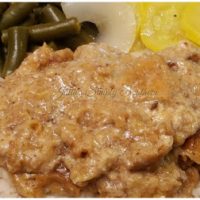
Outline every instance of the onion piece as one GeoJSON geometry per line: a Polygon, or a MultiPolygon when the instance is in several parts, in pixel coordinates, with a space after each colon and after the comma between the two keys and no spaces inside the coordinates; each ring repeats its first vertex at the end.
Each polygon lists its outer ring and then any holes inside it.
{"type": "Polygon", "coordinates": [[[134,11],[134,7],[126,3],[61,3],[63,11],[67,18],[71,17],[75,17],[81,22],[89,21],[90,22],[95,23],[99,31],[99,33],[97,37],[96,42],[103,42],[108,44],[111,46],[118,48],[123,51],[128,52],[131,48],[134,42],[136,35],[136,26],[137,28],[136,20],[136,16],[134,11]]]}

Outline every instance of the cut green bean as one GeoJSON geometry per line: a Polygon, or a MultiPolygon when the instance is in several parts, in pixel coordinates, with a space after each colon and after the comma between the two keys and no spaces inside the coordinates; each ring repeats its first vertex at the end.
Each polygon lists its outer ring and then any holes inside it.
{"type": "Polygon", "coordinates": [[[90,22],[82,22],[81,25],[81,29],[85,31],[86,33],[87,31],[87,34],[91,36],[91,38],[92,36],[94,41],[97,36],[99,32],[97,27],[94,23],[90,22]]]}
{"type": "Polygon", "coordinates": [[[65,20],[66,18],[62,11],[57,7],[53,5],[48,4],[48,5],[43,8],[42,11],[41,16],[42,22],[46,23],[53,22],[59,22],[65,20]]]}
{"type": "Polygon", "coordinates": [[[19,23],[23,22],[24,19],[30,14],[33,9],[33,8],[37,6],[37,3],[13,3],[15,4],[11,4],[9,8],[4,12],[0,21],[0,30],[2,30],[8,28],[12,26],[18,25],[19,23]]]}
{"type": "Polygon", "coordinates": [[[62,40],[61,42],[62,44],[60,45],[64,48],[65,47],[68,47],[74,50],[79,46],[85,44],[87,44],[91,42],[94,42],[98,34],[98,30],[96,26],[93,24],[89,22],[85,22],[81,24],[81,30],[79,34],[68,38],[63,42],[62,40]]]}
{"type": "MultiPolygon", "coordinates": [[[[80,25],[76,18],[72,18],[67,20],[65,20],[61,22],[57,22],[51,23],[40,24],[28,27],[29,32],[30,40],[34,42],[41,42],[54,40],[62,38],[66,38],[66,37],[78,34],[80,31],[80,25]]],[[[8,31],[3,29],[1,37],[1,40],[5,45],[8,41],[8,31]]]]}
{"type": "Polygon", "coordinates": [[[38,16],[41,15],[43,7],[37,6],[39,7],[34,8],[33,11],[34,15],[38,16]]]}
{"type": "Polygon", "coordinates": [[[16,69],[20,65],[26,54],[27,49],[28,37],[28,31],[26,27],[15,27],[8,29],[8,51],[3,69],[2,76],[4,77],[9,74],[16,69]]]}
{"type": "Polygon", "coordinates": [[[68,38],[64,41],[65,42],[61,41],[61,44],[63,48],[65,47],[69,47],[70,49],[75,50],[78,46],[92,42],[94,42],[94,37],[90,36],[86,31],[82,30],[81,30],[80,34],[76,35],[78,36],[73,36],[68,38]]]}
{"type": "Polygon", "coordinates": [[[35,25],[37,22],[35,18],[35,16],[32,12],[29,16],[30,17],[21,24],[23,26],[28,26],[35,25]]]}
{"type": "Polygon", "coordinates": [[[37,42],[42,41],[49,41],[62,38],[65,38],[72,35],[78,34],[80,31],[80,25],[77,20],[78,19],[72,18],[71,19],[65,20],[61,22],[59,22],[49,23],[36,25],[29,27],[29,32],[30,40],[33,41],[37,42]]]}
{"type": "Polygon", "coordinates": [[[35,16],[37,22],[40,23],[42,19],[41,20],[42,11],[43,7],[39,6],[40,7],[37,7],[33,9],[33,13],[35,16]]]}
{"type": "Polygon", "coordinates": [[[69,47],[74,51],[78,46],[92,42],[94,42],[96,37],[98,33],[98,30],[94,24],[86,22],[80,24],[76,18],[65,19],[67,18],[62,11],[60,3],[23,3],[0,3],[0,31],[1,35],[0,48],[0,76],[4,77],[14,71],[21,63],[25,57],[27,52],[32,52],[40,46],[45,42],[52,48],[56,50],[63,48],[69,47]]]}
{"type": "Polygon", "coordinates": [[[7,44],[8,40],[8,30],[3,30],[1,33],[1,41],[3,44],[7,44]]]}

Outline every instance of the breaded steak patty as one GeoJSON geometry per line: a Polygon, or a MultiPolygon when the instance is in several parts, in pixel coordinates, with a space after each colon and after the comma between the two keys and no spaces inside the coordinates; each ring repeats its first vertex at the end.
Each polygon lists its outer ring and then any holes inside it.
{"type": "Polygon", "coordinates": [[[123,53],[104,44],[97,44],[93,43],[78,48],[74,53],[67,49],[58,51],[54,51],[45,45],[28,56],[17,70],[0,83],[0,165],[9,172],[19,195],[27,197],[38,197],[50,195],[78,196],[85,195],[97,197],[157,197],[164,196],[169,197],[190,196],[199,179],[197,169],[192,166],[183,169],[179,164],[176,151],[185,141],[189,137],[195,134],[200,127],[200,67],[198,61],[191,58],[195,54],[200,54],[200,50],[187,43],[183,43],[159,53],[148,52],[128,54],[123,53]]]}

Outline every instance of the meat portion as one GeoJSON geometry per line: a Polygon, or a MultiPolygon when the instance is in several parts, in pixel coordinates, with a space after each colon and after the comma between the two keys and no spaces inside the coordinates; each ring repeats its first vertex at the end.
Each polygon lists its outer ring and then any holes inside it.
{"type": "Polygon", "coordinates": [[[131,197],[152,196],[190,196],[192,189],[198,180],[198,176],[190,174],[198,174],[192,167],[184,170],[178,166],[176,155],[168,160],[168,153],[174,148],[182,145],[187,138],[195,133],[200,127],[200,111],[196,109],[199,105],[200,67],[188,58],[189,54],[194,52],[199,53],[199,49],[189,45],[185,46],[182,44],[157,54],[150,52],[139,54],[125,54],[104,44],[90,44],[78,48],[74,54],[67,49],[55,52],[45,45],[26,58],[18,70],[0,83],[0,165],[9,171],[13,179],[19,194],[23,196],[37,196],[54,195],[77,196],[87,193],[91,193],[95,196],[131,197]],[[174,62],[177,68],[170,67],[169,62],[174,62]],[[190,189],[184,190],[186,183],[190,183],[190,189]],[[149,192],[145,190],[150,183],[152,188],[149,192]],[[187,52],[187,57],[183,59],[182,52],[187,52]],[[172,56],[171,51],[178,52],[172,56]]]}
{"type": "Polygon", "coordinates": [[[199,175],[197,169],[191,167],[184,171],[178,166],[176,162],[176,158],[171,155],[152,166],[144,169],[144,170],[132,172],[124,168],[120,168],[116,170],[111,171],[104,177],[97,181],[97,185],[99,189],[100,194],[104,197],[157,197],[186,197],[191,196],[192,191],[194,187],[195,187],[199,180],[199,175]]]}
{"type": "Polygon", "coordinates": [[[184,162],[189,163],[191,164],[192,163],[188,161],[188,158],[191,162],[192,161],[197,164],[200,165],[200,131],[198,131],[195,135],[186,140],[186,141],[182,148],[181,147],[181,152],[180,154],[182,158],[181,158],[184,162]]]}

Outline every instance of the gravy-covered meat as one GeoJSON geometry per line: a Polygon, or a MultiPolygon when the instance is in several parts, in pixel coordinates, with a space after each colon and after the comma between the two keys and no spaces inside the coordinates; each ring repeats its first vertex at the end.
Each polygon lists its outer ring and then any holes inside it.
{"type": "Polygon", "coordinates": [[[177,153],[179,157],[179,161],[183,168],[187,169],[189,167],[193,166],[200,170],[200,131],[198,130],[196,134],[189,138],[185,141],[184,145],[177,149],[177,153]]]}
{"type": "Polygon", "coordinates": [[[103,197],[156,197],[186,197],[191,196],[192,191],[199,181],[199,177],[198,170],[192,167],[191,167],[184,171],[178,166],[177,162],[175,157],[172,154],[154,165],[143,170],[133,172],[122,167],[119,167],[118,169],[110,171],[106,176],[97,181],[97,185],[100,192],[103,197]]]}
{"type": "MultiPolygon", "coordinates": [[[[23,196],[39,196],[52,195],[79,196],[90,191],[95,196],[131,197],[144,196],[145,187],[151,183],[152,188],[151,192],[147,192],[145,196],[191,196],[191,190],[183,191],[187,181],[194,187],[198,179],[192,179],[186,170],[181,169],[176,162],[176,158],[166,161],[168,153],[174,148],[182,145],[187,138],[195,133],[200,128],[200,112],[197,108],[200,94],[200,69],[197,63],[188,58],[189,54],[194,52],[199,53],[197,48],[190,46],[178,46],[157,54],[151,52],[140,54],[125,54],[104,44],[90,44],[78,48],[74,53],[66,49],[55,52],[45,45],[26,58],[19,69],[0,83],[0,165],[9,171],[19,194],[23,196]],[[177,60],[173,60],[170,51],[178,51],[183,48],[188,53],[187,58],[180,57],[180,64],[178,54],[174,55],[177,60]],[[174,62],[177,67],[176,71],[170,63],[174,62]],[[157,169],[150,170],[155,164],[157,169]],[[118,187],[123,188],[114,191],[118,187]]],[[[196,173],[195,169],[191,168],[189,173],[196,173]]]]}

